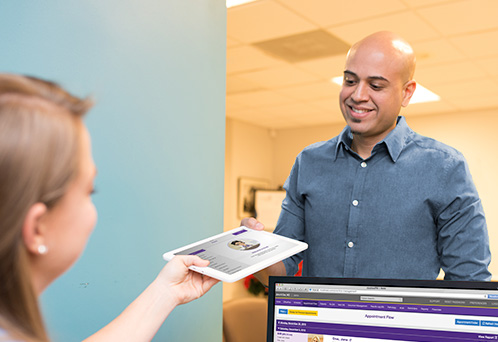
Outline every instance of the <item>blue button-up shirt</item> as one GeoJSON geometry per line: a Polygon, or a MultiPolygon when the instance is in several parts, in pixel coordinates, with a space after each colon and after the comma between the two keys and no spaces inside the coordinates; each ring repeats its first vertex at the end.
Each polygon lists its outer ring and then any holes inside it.
{"type": "Polygon", "coordinates": [[[411,130],[403,117],[399,117],[396,128],[382,141],[373,148],[371,156],[365,160],[351,150],[352,136],[349,127],[345,128],[340,135],[328,141],[314,144],[306,148],[300,153],[284,186],[287,192],[275,233],[307,242],[310,246],[307,250],[284,261],[287,273],[291,275],[296,273],[299,261],[303,260],[303,276],[429,279],[436,279],[441,267],[445,272],[445,279],[460,280],[488,280],[492,277],[487,268],[490,261],[489,241],[483,208],[465,160],[461,153],[452,148],[434,140],[420,135],[411,130]]]}

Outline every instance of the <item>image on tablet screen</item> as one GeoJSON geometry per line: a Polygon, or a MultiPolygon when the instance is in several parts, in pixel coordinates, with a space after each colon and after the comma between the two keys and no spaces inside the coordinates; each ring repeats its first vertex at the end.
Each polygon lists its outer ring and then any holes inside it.
{"type": "Polygon", "coordinates": [[[258,241],[249,239],[235,239],[237,240],[233,240],[228,243],[228,246],[233,249],[242,251],[255,249],[256,248],[260,246],[260,244],[258,241]]]}
{"type": "Polygon", "coordinates": [[[259,232],[254,230],[241,228],[236,230],[230,234],[220,236],[174,253],[185,255],[197,255],[203,259],[211,261],[208,267],[230,275],[246,268],[262,260],[265,260],[282,251],[292,247],[293,243],[290,241],[278,240],[274,234],[267,234],[263,235],[259,232]]]}

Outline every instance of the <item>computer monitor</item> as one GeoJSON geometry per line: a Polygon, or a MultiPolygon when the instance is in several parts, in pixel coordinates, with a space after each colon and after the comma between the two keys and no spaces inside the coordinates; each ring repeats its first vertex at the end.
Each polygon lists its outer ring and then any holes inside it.
{"type": "Polygon", "coordinates": [[[296,277],[270,277],[268,304],[267,342],[321,342],[342,341],[347,342],[398,341],[450,342],[498,341],[498,282],[430,281],[412,280],[360,279],[296,277]]]}

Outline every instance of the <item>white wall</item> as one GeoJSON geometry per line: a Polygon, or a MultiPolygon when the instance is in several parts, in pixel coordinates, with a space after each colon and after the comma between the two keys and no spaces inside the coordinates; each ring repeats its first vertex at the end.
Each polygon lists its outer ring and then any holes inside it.
{"type": "Polygon", "coordinates": [[[288,176],[296,157],[304,147],[319,141],[326,141],[337,135],[341,132],[345,125],[342,123],[334,125],[327,125],[316,127],[309,127],[290,129],[279,130],[276,135],[275,142],[275,158],[274,171],[275,177],[274,181],[279,185],[283,185],[288,176]]]}
{"type": "MultiPolygon", "coordinates": [[[[225,167],[225,196],[224,219],[224,230],[226,231],[239,226],[241,218],[237,216],[237,185],[239,177],[247,177],[267,180],[274,186],[273,180],[274,162],[274,142],[269,130],[267,129],[233,120],[227,119],[226,124],[225,167]]],[[[224,283],[223,288],[223,297],[225,301],[235,297],[241,297],[247,295],[247,291],[243,289],[243,280],[232,284],[228,283],[224,283]]]]}
{"type": "MultiPolygon", "coordinates": [[[[269,178],[275,187],[284,183],[298,153],[305,147],[315,142],[329,139],[340,133],[345,124],[341,124],[278,130],[271,134],[268,129],[251,125],[228,119],[227,124],[225,177],[225,229],[232,228],[241,221],[236,216],[236,181],[239,176],[248,176],[260,178],[269,178]]],[[[466,157],[476,185],[482,200],[487,219],[492,255],[498,255],[498,212],[494,208],[498,208],[498,200],[495,195],[498,191],[498,180],[496,176],[498,165],[498,157],[495,150],[498,145],[498,135],[495,131],[498,126],[498,108],[461,114],[454,113],[408,117],[407,121],[416,132],[436,139],[460,150],[466,157]]],[[[236,297],[248,295],[241,282],[233,284],[224,284],[223,301],[236,297]]],[[[498,262],[492,262],[490,269],[494,275],[494,279],[498,279],[498,262]]]]}

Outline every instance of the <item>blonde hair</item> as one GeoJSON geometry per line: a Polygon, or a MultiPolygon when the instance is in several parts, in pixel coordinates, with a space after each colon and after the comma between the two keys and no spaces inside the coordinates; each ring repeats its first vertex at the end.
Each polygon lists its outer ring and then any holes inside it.
{"type": "Polygon", "coordinates": [[[92,105],[91,100],[77,98],[54,83],[32,77],[8,74],[0,74],[0,280],[0,326],[8,331],[11,336],[29,341],[48,341],[38,304],[37,296],[33,287],[29,265],[29,255],[22,238],[22,226],[29,209],[37,202],[44,203],[50,210],[65,193],[68,186],[77,174],[79,166],[79,150],[82,122],[81,118],[92,105]]]}

